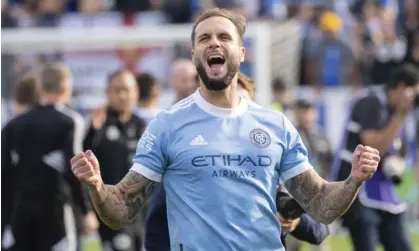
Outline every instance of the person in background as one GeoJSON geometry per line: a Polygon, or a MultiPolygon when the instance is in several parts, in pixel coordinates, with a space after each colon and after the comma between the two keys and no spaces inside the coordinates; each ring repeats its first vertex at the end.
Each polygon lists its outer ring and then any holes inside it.
{"type": "Polygon", "coordinates": [[[20,80],[15,87],[14,93],[13,108],[13,116],[17,116],[25,112],[32,107],[36,105],[40,104],[41,98],[40,82],[38,78],[34,76],[25,76],[20,80]]]}
{"type": "MultiPolygon", "coordinates": [[[[40,104],[40,83],[39,79],[33,76],[25,76],[19,80],[15,87],[13,94],[13,105],[12,118],[20,115],[27,111],[32,107],[40,104]]],[[[11,232],[10,223],[12,215],[15,195],[14,192],[13,184],[10,179],[6,179],[2,178],[8,176],[7,171],[9,170],[5,168],[6,169],[2,169],[4,176],[2,174],[1,191],[1,199],[2,203],[1,218],[1,229],[2,243],[8,243],[8,239],[12,236],[11,232]]],[[[6,250],[7,245],[2,246],[2,250],[6,250]]]]}
{"type": "MultiPolygon", "coordinates": [[[[146,124],[142,119],[132,113],[132,108],[136,103],[138,95],[136,79],[133,74],[124,70],[113,72],[109,77],[107,89],[106,88],[107,103],[105,107],[100,107],[92,111],[90,127],[84,141],[84,149],[95,151],[97,157],[102,166],[101,171],[103,179],[110,184],[115,184],[128,173],[128,171],[132,164],[132,159],[136,150],[137,143],[145,128],[146,124]]],[[[137,251],[141,249],[143,235],[141,230],[143,225],[140,216],[136,222],[118,231],[114,231],[101,222],[99,229],[99,233],[101,237],[103,246],[105,250],[119,251],[137,251]]]]}
{"type": "Polygon", "coordinates": [[[346,42],[342,37],[342,20],[338,15],[330,11],[325,11],[320,18],[319,23],[322,33],[322,37],[315,42],[309,45],[306,52],[307,58],[305,67],[305,71],[307,75],[304,79],[312,86],[319,90],[320,90],[324,87],[330,86],[334,87],[339,86],[348,86],[358,83],[354,55],[349,43],[346,42]]]}
{"type": "Polygon", "coordinates": [[[291,97],[290,92],[283,79],[279,78],[275,78],[273,81],[272,85],[273,97],[273,102],[271,106],[271,109],[278,111],[283,112],[289,108],[291,103],[291,97]]]}
{"type": "Polygon", "coordinates": [[[152,75],[148,73],[141,73],[136,76],[137,87],[139,93],[138,104],[137,109],[135,109],[137,115],[143,119],[144,119],[147,124],[153,119],[154,119],[161,110],[157,106],[160,90],[159,84],[156,78],[152,75]]]}
{"type": "Polygon", "coordinates": [[[377,15],[374,20],[376,20],[375,25],[370,25],[368,30],[369,44],[366,49],[372,52],[372,57],[368,57],[371,61],[370,74],[371,84],[376,85],[383,85],[390,77],[391,72],[403,63],[408,49],[406,38],[398,33],[396,29],[396,15],[391,8],[380,8],[377,15]]]}
{"type": "Polygon", "coordinates": [[[172,63],[170,68],[169,87],[175,91],[175,103],[189,96],[197,90],[198,84],[196,80],[197,72],[196,68],[194,64],[191,60],[185,59],[179,59],[172,63]]]}
{"type": "Polygon", "coordinates": [[[313,166],[322,178],[326,179],[330,171],[329,168],[331,164],[332,160],[332,150],[331,145],[327,137],[325,132],[318,126],[317,122],[318,116],[318,112],[315,106],[310,102],[306,100],[300,99],[294,105],[295,109],[296,119],[296,127],[299,132],[303,142],[307,149],[309,153],[309,159],[313,166]]]}
{"type": "Polygon", "coordinates": [[[307,214],[290,194],[281,183],[277,188],[276,207],[277,205],[277,217],[281,225],[283,232],[281,235],[281,240],[287,251],[296,250],[295,247],[288,247],[288,240],[290,238],[294,239],[300,243],[306,242],[318,247],[322,244],[325,239],[329,236],[329,229],[327,225],[315,221],[311,216],[307,214]]]}
{"type": "Polygon", "coordinates": [[[400,250],[411,251],[412,247],[405,216],[406,205],[396,192],[395,187],[402,182],[402,176],[406,166],[404,158],[406,146],[405,124],[408,114],[412,112],[419,95],[419,68],[406,64],[392,72],[384,88],[372,91],[354,102],[350,114],[350,118],[346,126],[343,147],[338,153],[338,163],[332,167],[332,176],[338,180],[342,180],[350,171],[350,152],[359,144],[368,144],[378,149],[382,157],[378,170],[371,179],[366,182],[360,189],[359,194],[352,205],[343,216],[343,226],[349,229],[352,242],[355,251],[374,251],[380,242],[386,251],[400,250]]]}
{"type": "Polygon", "coordinates": [[[405,62],[409,62],[418,66],[419,68],[419,2],[414,0],[406,0],[406,17],[403,24],[403,31],[406,35],[407,43],[407,51],[405,59],[405,62]]]}
{"type": "Polygon", "coordinates": [[[8,238],[8,243],[3,242],[3,247],[7,246],[13,251],[21,251],[32,250],[36,251],[53,250],[61,250],[76,251],[78,243],[77,221],[74,216],[78,213],[83,216],[82,228],[84,235],[97,231],[98,221],[95,214],[92,210],[87,191],[70,170],[70,157],[82,151],[82,141],[84,125],[81,115],[65,106],[70,100],[72,92],[72,78],[70,70],[65,66],[57,64],[47,64],[41,72],[41,104],[35,106],[12,119],[2,130],[2,146],[1,150],[2,164],[2,183],[7,182],[7,186],[13,190],[13,214],[11,222],[12,238],[8,238]]]}
{"type": "MultiPolygon", "coordinates": [[[[313,104],[306,100],[300,99],[294,104],[296,127],[308,152],[309,161],[322,178],[326,179],[329,173],[329,169],[332,159],[332,151],[330,143],[324,131],[321,130],[317,125],[318,112],[317,111],[313,104]]],[[[287,247],[289,251],[302,250],[302,242],[294,238],[287,238],[287,247]]],[[[321,245],[315,247],[315,250],[327,250],[326,242],[321,245]]]]}
{"type": "Polygon", "coordinates": [[[292,110],[293,96],[291,91],[288,87],[285,82],[282,78],[275,78],[272,83],[273,99],[273,101],[271,105],[271,109],[277,111],[284,113],[288,119],[292,122],[294,122],[295,118],[294,114],[292,110]]]}

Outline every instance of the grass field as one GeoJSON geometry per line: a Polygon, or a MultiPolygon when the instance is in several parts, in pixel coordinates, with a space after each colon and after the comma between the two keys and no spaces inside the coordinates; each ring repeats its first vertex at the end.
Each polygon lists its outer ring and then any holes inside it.
{"type": "MultiPolygon", "coordinates": [[[[328,246],[328,250],[331,251],[352,251],[350,241],[348,237],[344,235],[338,235],[340,236],[335,236],[329,237],[326,241],[328,246]]],[[[102,251],[101,246],[96,238],[89,238],[85,240],[85,250],[83,251],[102,251]]],[[[414,245],[414,251],[419,251],[419,232],[417,233],[412,234],[412,238],[414,245]]],[[[310,245],[304,245],[303,250],[301,251],[311,251],[310,245]]],[[[376,251],[382,251],[383,249],[381,248],[376,251]]],[[[401,251],[403,250],[399,250],[397,251],[401,251]]]]}

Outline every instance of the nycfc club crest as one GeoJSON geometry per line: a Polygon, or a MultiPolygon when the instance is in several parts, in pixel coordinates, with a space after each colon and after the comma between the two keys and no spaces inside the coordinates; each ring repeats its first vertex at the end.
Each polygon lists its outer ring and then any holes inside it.
{"type": "Polygon", "coordinates": [[[271,142],[271,139],[268,133],[265,131],[261,129],[254,129],[250,132],[249,136],[250,142],[255,146],[259,148],[265,148],[269,146],[271,142]]]}

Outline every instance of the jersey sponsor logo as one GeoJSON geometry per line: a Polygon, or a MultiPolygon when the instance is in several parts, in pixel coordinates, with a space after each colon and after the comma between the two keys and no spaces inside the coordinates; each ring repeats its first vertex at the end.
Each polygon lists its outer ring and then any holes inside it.
{"type": "Polygon", "coordinates": [[[249,134],[249,139],[251,143],[255,146],[259,148],[265,148],[269,146],[271,142],[271,139],[268,133],[265,131],[261,129],[253,129],[249,134]]]}
{"type": "Polygon", "coordinates": [[[154,135],[147,131],[145,131],[140,139],[140,140],[138,144],[140,148],[147,149],[145,150],[151,151],[155,141],[156,137],[154,135]]]}
{"type": "Polygon", "coordinates": [[[267,167],[272,164],[272,160],[269,156],[265,156],[261,155],[253,157],[244,155],[204,155],[202,156],[197,156],[193,158],[191,162],[194,167],[222,166],[226,167],[233,166],[237,166],[239,167],[245,165],[245,166],[262,167],[267,167]]]}
{"type": "Polygon", "coordinates": [[[217,171],[215,170],[213,171],[212,176],[214,178],[223,178],[221,177],[228,178],[247,178],[245,177],[255,178],[256,176],[256,172],[255,170],[251,171],[247,170],[232,170],[222,169],[217,171]]]}

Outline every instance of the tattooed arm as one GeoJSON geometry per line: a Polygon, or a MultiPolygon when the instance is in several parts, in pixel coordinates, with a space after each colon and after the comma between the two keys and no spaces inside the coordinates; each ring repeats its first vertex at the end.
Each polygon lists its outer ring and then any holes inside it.
{"type": "Polygon", "coordinates": [[[317,221],[328,225],[345,213],[356,197],[360,186],[363,182],[356,182],[351,176],[344,181],[338,182],[327,182],[317,174],[318,173],[312,169],[308,170],[286,181],[285,185],[287,189],[306,211],[310,215],[317,221]]]}
{"type": "Polygon", "coordinates": [[[116,185],[109,185],[101,184],[95,187],[91,187],[90,190],[91,197],[95,208],[102,221],[109,227],[114,230],[120,229],[122,227],[127,223],[131,222],[141,210],[150,197],[157,183],[144,177],[142,175],[132,171],[129,171],[127,175],[116,185]]]}

